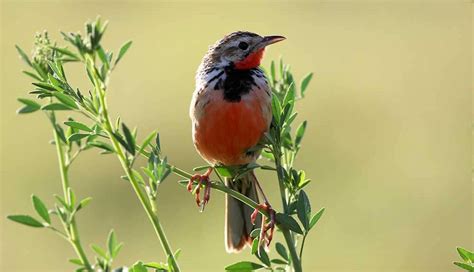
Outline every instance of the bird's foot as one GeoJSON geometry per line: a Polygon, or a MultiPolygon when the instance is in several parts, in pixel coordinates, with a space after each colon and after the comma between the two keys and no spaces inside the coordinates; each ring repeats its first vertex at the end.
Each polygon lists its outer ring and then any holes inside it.
{"type": "Polygon", "coordinates": [[[262,219],[260,231],[259,240],[260,245],[264,244],[264,242],[267,248],[270,244],[273,238],[273,236],[275,225],[276,220],[275,219],[275,211],[267,201],[266,200],[263,204],[259,204],[252,214],[251,215],[251,220],[252,224],[255,224],[255,221],[259,211],[266,211],[268,214],[268,216],[264,216],[262,219]]]}
{"type": "Polygon", "coordinates": [[[189,181],[187,186],[187,190],[195,195],[197,205],[201,208],[201,211],[203,211],[205,207],[205,205],[209,202],[210,196],[211,187],[210,186],[210,177],[213,168],[210,167],[204,174],[196,174],[191,177],[189,181]],[[200,193],[202,184],[204,187],[204,192],[202,201],[200,198],[200,193]],[[195,188],[192,187],[195,181],[197,181],[197,184],[195,188]]]}

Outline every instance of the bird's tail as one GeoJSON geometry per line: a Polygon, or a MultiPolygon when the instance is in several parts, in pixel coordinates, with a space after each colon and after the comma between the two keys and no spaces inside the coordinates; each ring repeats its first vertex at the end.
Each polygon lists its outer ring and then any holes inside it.
{"type": "MultiPolygon", "coordinates": [[[[255,225],[252,224],[251,220],[251,216],[253,209],[227,194],[226,195],[225,233],[226,251],[230,253],[238,253],[244,248],[246,244],[251,244],[252,240],[250,236],[251,231],[261,225],[261,216],[259,213],[255,221],[255,225]]],[[[252,170],[238,180],[231,180],[226,178],[226,185],[232,189],[237,191],[258,203],[258,196],[256,188],[256,177],[252,170]]]]}

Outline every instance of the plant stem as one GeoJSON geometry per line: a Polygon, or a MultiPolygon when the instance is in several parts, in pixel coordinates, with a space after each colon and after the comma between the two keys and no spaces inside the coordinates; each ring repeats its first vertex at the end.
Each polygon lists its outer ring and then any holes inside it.
{"type": "MultiPolygon", "coordinates": [[[[70,200],[69,202],[68,192],[70,189],[68,174],[68,168],[66,164],[66,160],[63,145],[57,131],[53,129],[59,165],[64,197],[67,204],[71,205],[70,200]]],[[[93,271],[90,263],[85,253],[81,243],[79,233],[74,216],[71,220],[68,231],[68,239],[71,244],[76,252],[76,253],[83,264],[87,271],[93,271]]]]}
{"type": "Polygon", "coordinates": [[[148,197],[141,189],[138,181],[132,171],[132,169],[127,158],[120,145],[113,134],[114,130],[109,117],[107,105],[105,98],[105,91],[95,71],[93,59],[90,56],[87,63],[88,67],[94,78],[94,85],[95,85],[101,109],[101,113],[103,120],[103,128],[106,132],[116,152],[122,167],[126,174],[131,184],[151,223],[160,241],[162,247],[167,256],[170,260],[170,265],[173,269],[174,272],[179,272],[180,269],[164,231],[160,223],[159,218],[148,197]]]}
{"type": "Polygon", "coordinates": [[[302,243],[300,249],[299,257],[300,259],[300,263],[302,263],[302,259],[304,246],[307,235],[307,234],[308,233],[304,234],[302,241],[302,243]]]}
{"type": "MultiPolygon", "coordinates": [[[[280,192],[284,211],[285,214],[289,214],[288,208],[286,187],[285,189],[284,183],[283,166],[281,160],[281,153],[279,149],[277,151],[275,148],[279,148],[278,146],[274,146],[274,153],[275,163],[277,171],[277,175],[279,183],[280,192]]],[[[296,251],[295,242],[294,244],[294,239],[290,231],[286,228],[280,228],[284,236],[286,244],[289,250],[292,262],[293,268],[295,272],[302,272],[301,262],[296,251]]]]}

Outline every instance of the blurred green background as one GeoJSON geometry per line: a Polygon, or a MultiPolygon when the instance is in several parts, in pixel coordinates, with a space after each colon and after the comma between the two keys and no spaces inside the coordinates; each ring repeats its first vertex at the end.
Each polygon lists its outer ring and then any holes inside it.
{"type": "MultiPolygon", "coordinates": [[[[28,228],[6,221],[5,216],[12,213],[33,213],[29,195],[35,193],[52,205],[52,193],[61,193],[55,151],[48,143],[52,136],[48,121],[40,114],[16,116],[17,97],[25,97],[31,88],[30,80],[20,73],[25,67],[18,57],[13,44],[18,44],[29,51],[36,31],[49,30],[53,39],[62,42],[57,32],[82,30],[84,21],[100,16],[111,21],[104,42],[107,48],[117,48],[129,38],[135,43],[112,77],[109,100],[112,116],[120,115],[131,126],[138,125],[141,138],[155,128],[160,131],[165,152],[173,163],[189,170],[204,163],[193,149],[188,108],[194,86],[194,73],[208,46],[227,33],[242,29],[264,34],[286,35],[287,40],[268,49],[263,65],[283,54],[298,79],[309,71],[316,73],[306,99],[298,104],[301,119],[310,121],[298,165],[314,180],[307,189],[315,211],[324,205],[327,209],[316,230],[308,238],[304,259],[305,271],[457,271],[451,262],[458,259],[454,248],[459,245],[473,249],[473,212],[471,171],[472,35],[471,3],[462,0],[456,3],[372,2],[328,3],[257,1],[225,2],[91,1],[3,1],[1,7],[1,271],[71,271],[73,267],[65,260],[75,257],[70,245],[49,231],[28,228]]],[[[117,261],[118,265],[130,265],[136,260],[159,261],[165,258],[143,211],[130,187],[120,179],[121,169],[115,157],[98,155],[94,150],[81,156],[72,169],[72,184],[79,196],[93,196],[93,203],[79,215],[79,226],[84,244],[103,243],[110,228],[114,228],[125,246],[117,261]]],[[[215,191],[205,213],[199,213],[192,196],[171,177],[161,188],[159,206],[162,221],[173,247],[183,249],[180,259],[184,271],[222,271],[224,266],[241,259],[251,259],[250,254],[229,255],[224,252],[224,196],[215,191]]],[[[265,190],[278,208],[278,188],[274,176],[258,172],[265,190]]],[[[72,65],[68,77],[85,91],[88,87],[83,68],[72,65]]]]}

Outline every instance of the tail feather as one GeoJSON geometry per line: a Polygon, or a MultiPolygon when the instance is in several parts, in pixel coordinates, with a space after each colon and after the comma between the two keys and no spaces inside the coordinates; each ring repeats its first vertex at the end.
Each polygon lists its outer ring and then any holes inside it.
{"type": "MultiPolygon", "coordinates": [[[[261,214],[258,215],[255,221],[255,225],[253,225],[250,218],[253,211],[254,210],[226,193],[226,205],[225,228],[226,252],[235,253],[239,252],[248,244],[250,245],[252,241],[250,234],[252,230],[260,226],[261,222],[261,214]]],[[[256,183],[255,176],[252,170],[238,180],[232,180],[226,179],[226,185],[235,190],[243,194],[258,203],[258,194],[256,188],[256,183]]]]}

